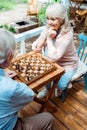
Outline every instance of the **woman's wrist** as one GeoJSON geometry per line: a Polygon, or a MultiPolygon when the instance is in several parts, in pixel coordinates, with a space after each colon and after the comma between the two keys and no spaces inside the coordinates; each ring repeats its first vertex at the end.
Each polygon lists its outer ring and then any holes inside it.
{"type": "Polygon", "coordinates": [[[48,42],[52,43],[53,42],[51,38],[49,36],[47,39],[47,43],[50,43],[48,42]]]}

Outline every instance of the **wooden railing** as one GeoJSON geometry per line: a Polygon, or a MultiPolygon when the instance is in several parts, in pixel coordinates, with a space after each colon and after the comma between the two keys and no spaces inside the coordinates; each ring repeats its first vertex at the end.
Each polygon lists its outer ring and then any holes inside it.
{"type": "Polygon", "coordinates": [[[15,36],[16,42],[20,44],[20,54],[22,54],[26,53],[25,48],[25,40],[29,38],[31,38],[35,36],[38,36],[42,31],[44,27],[44,26],[40,27],[24,32],[19,34],[17,34],[15,36]]]}

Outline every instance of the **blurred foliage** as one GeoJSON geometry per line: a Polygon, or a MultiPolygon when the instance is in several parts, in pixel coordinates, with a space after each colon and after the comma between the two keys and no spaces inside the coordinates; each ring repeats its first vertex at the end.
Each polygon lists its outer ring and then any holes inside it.
{"type": "Polygon", "coordinates": [[[15,5],[16,3],[13,1],[9,2],[9,0],[0,0],[0,11],[3,10],[1,11],[12,9],[15,5]]]}
{"type": "Polygon", "coordinates": [[[16,33],[16,30],[12,27],[11,27],[6,24],[2,24],[4,25],[0,25],[0,28],[4,28],[13,33],[16,33]]]}
{"type": "Polygon", "coordinates": [[[26,3],[29,1],[27,0],[0,0],[0,11],[4,11],[9,10],[14,8],[17,4],[26,3]]]}
{"type": "Polygon", "coordinates": [[[28,3],[28,0],[22,0],[23,3],[28,3]]]}

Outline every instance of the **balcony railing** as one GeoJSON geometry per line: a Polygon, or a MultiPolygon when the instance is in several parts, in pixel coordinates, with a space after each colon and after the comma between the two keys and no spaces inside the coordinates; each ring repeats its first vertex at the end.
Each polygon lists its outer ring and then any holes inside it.
{"type": "Polygon", "coordinates": [[[44,27],[44,26],[40,27],[24,32],[19,34],[17,34],[15,36],[16,42],[20,44],[20,54],[22,54],[26,53],[25,48],[25,40],[29,39],[27,38],[33,38],[31,37],[37,36],[41,33],[44,27]]]}

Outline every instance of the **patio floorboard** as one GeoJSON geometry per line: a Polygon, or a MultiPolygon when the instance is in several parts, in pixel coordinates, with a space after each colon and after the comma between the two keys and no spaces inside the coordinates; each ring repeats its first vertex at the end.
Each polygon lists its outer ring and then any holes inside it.
{"type": "MultiPolygon", "coordinates": [[[[67,96],[64,103],[61,100],[61,98],[56,98],[53,94],[50,100],[51,103],[55,106],[56,106],[57,110],[58,111],[54,113],[50,110],[46,108],[44,111],[51,112],[54,117],[54,129],[52,130],[87,130],[87,95],[85,92],[84,94],[83,87],[83,83],[76,83],[76,85],[75,83],[71,89],[67,89],[67,96]]],[[[19,112],[19,116],[24,117],[35,115],[39,111],[40,105],[35,102],[33,102],[31,103],[26,106],[19,112]]]]}

